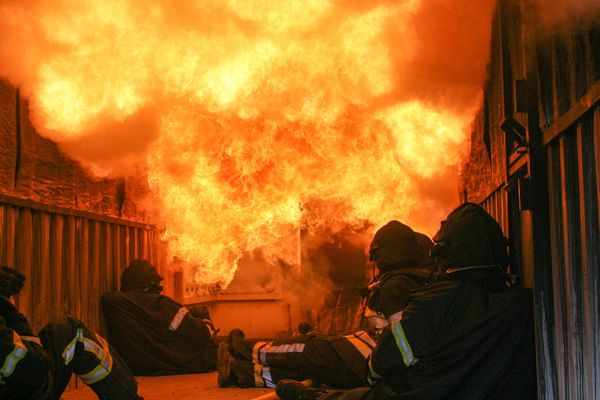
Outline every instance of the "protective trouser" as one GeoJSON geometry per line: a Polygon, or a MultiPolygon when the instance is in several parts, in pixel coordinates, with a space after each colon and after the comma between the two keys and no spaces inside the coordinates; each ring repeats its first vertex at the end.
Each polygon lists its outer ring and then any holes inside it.
{"type": "Polygon", "coordinates": [[[134,376],[126,365],[108,343],[99,335],[90,331],[82,322],[72,317],[65,317],[50,323],[43,328],[39,335],[42,345],[50,357],[51,365],[51,400],[58,400],[68,384],[72,373],[74,373],[95,392],[100,399],[123,400],[135,400],[142,399],[137,393],[137,383],[134,376]]]}
{"type": "Polygon", "coordinates": [[[360,331],[350,335],[333,337],[310,335],[302,335],[287,340],[267,341],[245,341],[244,346],[233,346],[232,353],[240,361],[233,366],[237,376],[248,376],[253,373],[254,387],[273,387],[282,379],[304,380],[309,379],[316,379],[320,382],[331,386],[343,388],[352,388],[364,385],[364,381],[366,361],[376,343],[365,332],[360,331]]]}
{"type": "Polygon", "coordinates": [[[48,379],[50,366],[47,355],[41,346],[39,338],[28,335],[20,335],[15,331],[5,326],[4,319],[0,316],[0,399],[10,400],[17,399],[35,400],[48,398],[48,379]]]}
{"type": "Polygon", "coordinates": [[[298,380],[308,379],[310,375],[304,354],[303,354],[308,338],[304,337],[298,337],[288,341],[273,341],[265,342],[261,341],[255,342],[252,348],[252,358],[255,386],[274,388],[279,380],[287,378],[298,380]]]}

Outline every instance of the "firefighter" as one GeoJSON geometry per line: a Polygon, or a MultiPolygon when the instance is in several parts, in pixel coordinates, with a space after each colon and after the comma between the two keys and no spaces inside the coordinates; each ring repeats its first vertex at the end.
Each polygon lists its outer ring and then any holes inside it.
{"type": "Polygon", "coordinates": [[[137,393],[137,383],[131,372],[108,343],[99,335],[90,331],[81,321],[71,317],[67,317],[51,322],[41,330],[38,337],[34,336],[33,332],[25,316],[18,312],[12,301],[12,297],[18,294],[24,285],[25,277],[12,267],[0,266],[0,398],[8,400],[13,399],[58,400],[74,373],[96,393],[100,399],[117,399],[121,400],[142,399],[137,393]]]}
{"type": "Polygon", "coordinates": [[[370,260],[374,262],[376,273],[368,287],[363,293],[366,297],[366,306],[364,315],[376,337],[390,322],[398,319],[401,312],[405,307],[412,292],[424,285],[432,275],[427,241],[431,241],[426,235],[415,232],[408,226],[394,220],[389,222],[377,231],[370,245],[369,254],[370,260]]]}
{"type": "Polygon", "coordinates": [[[110,340],[136,375],[165,375],[208,372],[216,369],[216,354],[217,346],[213,340],[214,328],[205,309],[188,309],[172,299],[161,294],[163,288],[160,284],[163,279],[157,272],[155,267],[145,260],[133,260],[122,274],[120,291],[108,291],[102,296],[101,305],[106,321],[110,340]]]}
{"type": "Polygon", "coordinates": [[[434,238],[435,246],[432,253],[444,270],[433,283],[414,293],[399,319],[385,328],[368,362],[371,386],[344,392],[336,391],[326,393],[307,388],[295,381],[281,381],[276,390],[282,399],[318,398],[323,399],[427,399],[464,400],[489,398],[519,400],[536,398],[535,364],[533,330],[532,297],[529,289],[513,286],[511,277],[506,273],[508,265],[507,243],[497,222],[479,206],[471,203],[464,203],[449,215],[434,238]]]}
{"type": "Polygon", "coordinates": [[[218,358],[219,386],[235,385],[245,387],[258,386],[274,387],[278,381],[288,378],[299,380],[311,379],[319,383],[341,388],[353,388],[365,385],[366,361],[376,344],[375,339],[379,330],[392,321],[397,320],[400,312],[405,306],[412,291],[421,287],[430,276],[430,270],[422,268],[428,262],[413,230],[409,227],[397,221],[391,221],[377,231],[370,246],[370,259],[374,262],[377,273],[365,293],[368,306],[365,314],[371,325],[372,330],[355,332],[347,335],[326,336],[313,333],[297,336],[287,340],[265,341],[246,341],[241,330],[234,330],[229,336],[228,341],[220,345],[218,358]]]}
{"type": "Polygon", "coordinates": [[[261,341],[257,340],[246,340],[242,331],[236,328],[229,334],[228,339],[219,345],[218,364],[218,386],[223,387],[234,385],[241,387],[274,387],[281,379],[294,379],[298,380],[313,379],[321,383],[343,388],[353,388],[364,385],[365,362],[375,345],[373,338],[365,331],[359,331],[351,334],[330,336],[317,334],[313,331],[286,339],[261,341]]]}

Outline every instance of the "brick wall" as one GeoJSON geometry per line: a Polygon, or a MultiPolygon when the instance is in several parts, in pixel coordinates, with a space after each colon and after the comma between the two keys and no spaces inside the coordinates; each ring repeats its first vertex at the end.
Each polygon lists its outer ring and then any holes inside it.
{"type": "Polygon", "coordinates": [[[149,222],[148,216],[135,202],[149,193],[144,175],[119,179],[94,178],[82,168],[80,164],[64,154],[56,143],[39,135],[30,121],[27,101],[19,97],[19,91],[5,81],[0,80],[0,194],[17,198],[30,200],[48,205],[86,211],[101,215],[116,217],[139,222],[149,222]]]}
{"type": "Polygon", "coordinates": [[[471,147],[468,159],[461,169],[460,183],[461,187],[461,196],[463,201],[468,201],[477,203],[481,203],[496,187],[492,174],[492,164],[489,152],[484,139],[484,122],[483,111],[480,111],[475,117],[472,125],[471,142],[471,147]]]}

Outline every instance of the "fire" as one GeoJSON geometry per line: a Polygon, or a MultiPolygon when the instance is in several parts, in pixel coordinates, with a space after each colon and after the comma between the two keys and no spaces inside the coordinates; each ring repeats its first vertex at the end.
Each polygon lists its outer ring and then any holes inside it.
{"type": "MultiPolygon", "coordinates": [[[[434,61],[455,71],[464,66],[466,73],[424,95],[427,84],[414,88],[411,75],[424,80],[422,71],[432,71],[437,85],[445,68],[431,64],[431,47],[440,47],[439,55],[445,57],[450,36],[431,41],[432,31],[424,28],[430,5],[418,0],[363,2],[322,0],[279,2],[241,0],[183,1],[143,4],[133,1],[62,1],[58,7],[47,2],[9,1],[0,5],[0,56],[4,61],[0,73],[20,85],[31,100],[32,115],[38,131],[58,142],[74,156],[116,175],[123,159],[142,158],[147,167],[149,184],[157,200],[171,254],[193,265],[197,282],[229,284],[241,254],[263,247],[272,258],[292,262],[297,258],[287,242],[296,229],[372,223],[375,227],[396,218],[432,234],[442,215],[457,202],[455,175],[466,140],[466,127],[478,99],[478,88],[484,77],[484,62],[475,62],[469,51],[475,51],[478,60],[487,54],[491,5],[467,0],[458,16],[448,13],[429,23],[452,24],[463,18],[464,33],[476,31],[473,48],[457,49],[458,56],[434,61]],[[333,205],[313,214],[306,211],[315,201],[333,205]],[[87,143],[100,143],[91,152],[87,143]]],[[[434,1],[438,12],[448,7],[443,1],[434,1]]],[[[464,45],[464,37],[455,40],[464,45]]]]}

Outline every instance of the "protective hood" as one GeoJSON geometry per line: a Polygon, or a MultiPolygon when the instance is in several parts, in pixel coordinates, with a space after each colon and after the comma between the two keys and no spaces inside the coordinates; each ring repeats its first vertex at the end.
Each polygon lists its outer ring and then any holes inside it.
{"type": "Polygon", "coordinates": [[[465,203],[449,214],[446,220],[442,222],[440,230],[433,239],[436,244],[431,254],[446,268],[455,268],[472,266],[499,265],[505,269],[510,264],[507,249],[508,241],[504,236],[498,223],[481,207],[473,203],[465,203]]]}

